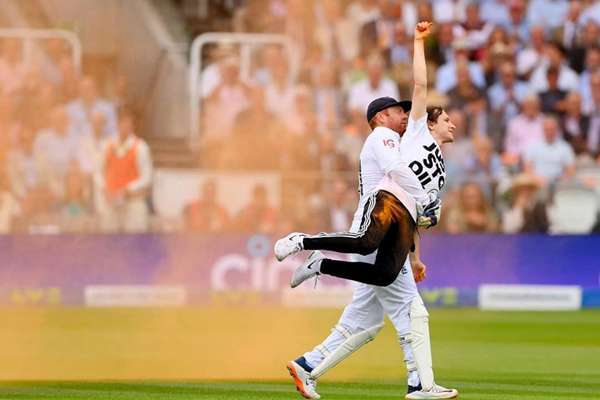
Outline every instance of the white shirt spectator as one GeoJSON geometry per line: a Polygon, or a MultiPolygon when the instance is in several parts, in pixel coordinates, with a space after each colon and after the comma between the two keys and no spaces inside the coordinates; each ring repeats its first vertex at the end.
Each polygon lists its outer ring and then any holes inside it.
{"type": "Polygon", "coordinates": [[[516,81],[512,88],[512,95],[513,101],[509,100],[509,95],[507,90],[502,83],[498,82],[491,86],[488,90],[488,96],[491,110],[496,112],[500,111],[504,106],[504,118],[507,120],[517,115],[519,111],[519,105],[522,101],[529,93],[530,89],[527,83],[520,81],[516,81]]]}
{"type": "Polygon", "coordinates": [[[555,182],[562,176],[566,168],[574,165],[575,157],[574,153],[570,145],[561,139],[555,139],[552,143],[548,143],[545,139],[531,145],[525,152],[525,161],[531,164],[536,175],[546,179],[549,182],[555,182]]]}
{"type": "Polygon", "coordinates": [[[351,110],[365,111],[371,101],[377,98],[387,96],[392,97],[395,99],[399,99],[399,94],[397,86],[391,79],[386,78],[382,78],[377,88],[372,88],[368,79],[364,79],[354,84],[350,90],[348,102],[348,108],[351,110]]]}
{"type": "Polygon", "coordinates": [[[537,118],[531,119],[521,114],[520,114],[509,121],[505,143],[505,151],[511,154],[519,155],[523,155],[526,149],[532,144],[543,140],[543,118],[541,114],[537,118]]]}
{"type": "Polygon", "coordinates": [[[464,22],[466,17],[465,9],[470,0],[434,0],[432,3],[434,19],[436,23],[459,22],[464,22]]]}
{"type": "MultiPolygon", "coordinates": [[[[566,64],[562,64],[559,69],[558,88],[568,92],[573,91],[577,91],[579,87],[579,76],[570,68],[566,64]]],[[[540,93],[548,90],[547,73],[548,67],[547,62],[537,68],[533,73],[530,79],[530,86],[533,91],[540,93]]]]}
{"type": "MultiPolygon", "coordinates": [[[[456,86],[457,82],[456,77],[456,64],[454,61],[450,61],[439,68],[437,72],[436,83],[436,90],[443,93],[446,93],[456,86]]],[[[477,87],[482,88],[485,86],[485,77],[480,63],[470,62],[469,67],[470,76],[472,81],[477,87]]]]}
{"type": "Polygon", "coordinates": [[[552,29],[559,28],[563,23],[565,21],[569,6],[568,1],[564,0],[531,0],[529,3],[527,14],[530,25],[543,25],[547,28],[552,29]]]}

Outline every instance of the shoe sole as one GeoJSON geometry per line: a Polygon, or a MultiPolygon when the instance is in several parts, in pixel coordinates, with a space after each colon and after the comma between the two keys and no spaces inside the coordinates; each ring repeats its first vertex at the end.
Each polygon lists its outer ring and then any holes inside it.
{"type": "MultiPolygon", "coordinates": [[[[438,399],[456,399],[460,396],[459,395],[457,392],[456,394],[451,396],[452,397],[438,397],[438,399]]],[[[411,394],[407,394],[405,397],[405,399],[411,400],[415,400],[414,399],[408,396],[411,394]]],[[[424,397],[420,399],[427,399],[424,397]]],[[[434,398],[429,398],[432,399],[434,398]]]]}
{"type": "Polygon", "coordinates": [[[304,388],[304,385],[302,381],[298,376],[298,375],[294,366],[290,361],[286,366],[290,375],[293,379],[295,383],[296,389],[304,398],[308,399],[312,399],[314,398],[310,396],[305,392],[304,388]]]}

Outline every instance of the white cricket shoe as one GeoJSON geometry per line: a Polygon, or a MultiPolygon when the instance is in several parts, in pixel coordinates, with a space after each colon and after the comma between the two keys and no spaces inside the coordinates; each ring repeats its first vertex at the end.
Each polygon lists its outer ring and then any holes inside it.
{"type": "Polygon", "coordinates": [[[410,400],[419,399],[453,399],[458,397],[458,391],[455,389],[449,389],[441,386],[434,383],[433,387],[429,390],[425,390],[415,391],[406,395],[405,398],[410,400]]]}
{"type": "Polygon", "coordinates": [[[320,395],[316,391],[317,382],[310,376],[310,373],[305,370],[298,364],[294,361],[290,361],[287,365],[288,370],[293,379],[294,379],[297,391],[306,399],[320,399],[320,395]]]}
{"type": "Polygon", "coordinates": [[[292,276],[290,284],[291,288],[294,288],[298,286],[303,282],[308,279],[312,278],[320,273],[320,268],[321,262],[324,257],[320,251],[313,251],[304,262],[304,263],[297,268],[294,272],[292,276]]]}
{"type": "Polygon", "coordinates": [[[283,261],[287,257],[296,253],[297,253],[303,249],[302,241],[305,236],[303,233],[294,232],[279,240],[275,243],[274,250],[275,255],[278,261],[283,261]]]}

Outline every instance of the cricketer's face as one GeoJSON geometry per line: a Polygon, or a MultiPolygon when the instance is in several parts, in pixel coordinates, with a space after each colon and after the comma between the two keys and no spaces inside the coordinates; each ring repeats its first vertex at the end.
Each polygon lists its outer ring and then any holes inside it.
{"type": "Polygon", "coordinates": [[[392,107],[387,109],[387,117],[385,126],[397,132],[402,136],[406,130],[408,119],[409,114],[404,111],[402,107],[396,106],[398,107],[392,107]]]}

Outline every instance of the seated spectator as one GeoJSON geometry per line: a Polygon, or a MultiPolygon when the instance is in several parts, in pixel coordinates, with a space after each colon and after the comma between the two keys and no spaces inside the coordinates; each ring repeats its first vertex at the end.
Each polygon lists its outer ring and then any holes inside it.
{"type": "Polygon", "coordinates": [[[223,66],[221,72],[221,82],[212,92],[207,101],[206,106],[203,112],[205,133],[204,137],[207,142],[214,141],[221,141],[226,139],[231,135],[234,121],[238,114],[248,108],[251,89],[249,85],[241,80],[239,66],[239,59],[235,57],[229,57],[223,61],[223,66]]]}
{"type": "Polygon", "coordinates": [[[514,55],[517,51],[517,43],[506,33],[502,27],[495,27],[490,34],[487,44],[477,52],[478,59],[483,69],[485,80],[485,86],[488,87],[497,82],[498,76],[498,67],[507,61],[512,62],[514,61],[514,55]]]}
{"type": "Polygon", "coordinates": [[[491,33],[494,28],[494,24],[486,21],[481,18],[480,9],[480,5],[476,2],[469,2],[465,9],[465,21],[455,26],[454,36],[463,38],[467,43],[467,45],[471,51],[475,52],[486,44],[491,33]]]}
{"type": "Polygon", "coordinates": [[[428,53],[428,56],[432,63],[438,66],[448,63],[453,57],[453,48],[452,46],[455,40],[452,23],[438,23],[435,39],[433,46],[428,53]]]}
{"type": "Polygon", "coordinates": [[[526,171],[540,178],[542,182],[549,185],[553,185],[562,179],[567,179],[573,176],[575,171],[575,155],[570,145],[560,138],[559,125],[557,118],[553,116],[546,116],[543,120],[543,130],[544,140],[531,144],[526,150],[524,154],[525,167],[526,171]]]}
{"type": "Polygon", "coordinates": [[[539,97],[533,94],[524,98],[522,105],[522,112],[509,121],[506,135],[504,143],[504,159],[508,164],[513,165],[517,163],[527,148],[534,143],[542,140],[543,136],[543,116],[540,111],[539,97]]]}
{"type": "Polygon", "coordinates": [[[7,164],[7,169],[11,187],[11,191],[16,197],[18,203],[20,203],[23,216],[27,217],[46,212],[53,206],[55,200],[44,179],[44,173],[41,163],[34,150],[35,133],[33,129],[27,126],[23,126],[19,131],[16,144],[8,153],[7,164]]]}
{"type": "Polygon", "coordinates": [[[522,81],[517,80],[515,67],[513,63],[509,61],[504,61],[498,68],[498,72],[499,78],[498,82],[491,86],[487,92],[491,111],[497,115],[501,121],[505,123],[518,114],[520,105],[529,92],[528,84],[522,81]]]}
{"type": "MultiPolygon", "coordinates": [[[[427,20],[442,23],[452,22],[453,23],[460,23],[465,21],[466,17],[466,8],[470,1],[468,0],[436,0],[431,2],[433,9],[433,19],[417,19],[420,21],[427,20]]],[[[430,2],[422,2],[426,4],[430,2]]]]}
{"type": "Polygon", "coordinates": [[[253,188],[251,200],[240,212],[237,216],[235,221],[235,225],[238,231],[244,233],[252,233],[269,234],[273,233],[277,226],[278,214],[276,208],[269,205],[266,186],[259,184],[253,188]]]}
{"type": "Polygon", "coordinates": [[[564,138],[572,147],[576,155],[580,155],[587,152],[587,138],[590,125],[590,118],[582,114],[582,103],[580,94],[576,92],[570,92],[565,99],[565,113],[561,119],[560,128],[563,133],[564,138]]]}
{"type": "MultiPolygon", "coordinates": [[[[579,35],[574,34],[578,31],[577,27],[573,27],[572,38],[565,38],[564,41],[568,49],[567,56],[570,67],[578,73],[581,73],[585,66],[585,62],[589,51],[598,47],[600,34],[600,24],[590,21],[579,31],[581,31],[579,35]]],[[[566,36],[567,27],[565,27],[565,34],[566,36]]],[[[575,5],[577,2],[573,2],[575,5]]]]}
{"type": "Polygon", "coordinates": [[[587,137],[587,146],[588,150],[594,157],[600,154],[600,71],[593,73],[590,79],[590,83],[592,95],[591,101],[592,105],[589,113],[590,119],[590,126],[587,137]]]}
{"type": "Polygon", "coordinates": [[[439,92],[446,93],[454,87],[456,86],[456,68],[457,64],[467,62],[471,80],[477,88],[483,88],[485,84],[485,79],[483,71],[480,64],[475,62],[469,62],[468,56],[469,52],[468,44],[462,39],[455,39],[453,46],[454,51],[453,56],[447,63],[438,68],[436,76],[436,90],[439,92]]]}
{"type": "Polygon", "coordinates": [[[544,25],[535,25],[530,27],[530,38],[526,47],[519,51],[516,62],[517,73],[522,79],[527,80],[530,78],[534,70],[541,66],[545,59],[546,42],[544,25]]]}
{"type": "Polygon", "coordinates": [[[484,193],[487,199],[494,199],[494,191],[499,180],[503,172],[500,156],[494,151],[491,140],[485,136],[480,136],[473,137],[473,143],[474,153],[467,158],[465,172],[467,179],[478,184],[484,193]]]}
{"type": "Polygon", "coordinates": [[[582,97],[582,112],[587,115],[594,110],[594,103],[592,89],[591,76],[595,73],[600,71],[600,47],[593,47],[586,53],[585,64],[585,68],[580,76],[580,93],[582,97]]]}
{"type": "Polygon", "coordinates": [[[90,116],[96,112],[104,114],[106,119],[106,125],[103,134],[107,138],[116,135],[116,126],[117,122],[116,111],[113,104],[103,98],[99,97],[96,83],[92,77],[83,77],[79,84],[79,89],[78,93],[79,97],[68,104],[67,108],[70,119],[80,134],[90,134],[91,126],[90,116]]]}
{"type": "Polygon", "coordinates": [[[538,180],[533,176],[526,174],[521,174],[514,179],[510,190],[508,194],[510,199],[510,208],[502,213],[502,232],[507,233],[547,233],[549,226],[548,217],[545,204],[540,200],[539,193],[540,186],[538,180]]]}
{"type": "Polygon", "coordinates": [[[13,93],[21,89],[27,72],[27,67],[23,60],[23,49],[21,40],[19,39],[8,38],[2,41],[2,50],[0,60],[0,86],[4,93],[13,93]]]}
{"type": "Polygon", "coordinates": [[[63,105],[55,107],[52,113],[52,119],[50,127],[39,132],[35,140],[34,149],[35,156],[40,164],[41,171],[43,171],[42,179],[48,186],[55,197],[62,198],[65,193],[65,180],[69,166],[73,162],[77,162],[79,157],[78,141],[81,136],[77,132],[77,128],[69,122],[69,117],[66,109],[63,105]]]}
{"type": "Polygon", "coordinates": [[[527,15],[529,22],[533,25],[542,24],[550,30],[554,30],[562,26],[565,20],[568,12],[568,1],[564,0],[531,0],[528,5],[527,15]]]}
{"type": "Polygon", "coordinates": [[[450,99],[449,108],[464,108],[474,102],[481,101],[484,97],[484,92],[473,83],[469,70],[469,65],[467,61],[462,60],[458,62],[457,61],[455,70],[456,74],[456,86],[447,92],[450,99]]]}
{"type": "Polygon", "coordinates": [[[563,46],[557,42],[550,42],[545,47],[545,54],[546,60],[534,70],[530,80],[530,87],[535,91],[539,93],[548,90],[549,84],[547,77],[548,69],[553,68],[558,71],[558,88],[565,91],[570,91],[577,90],[579,85],[579,77],[567,64],[564,58],[565,54],[565,50],[563,46]]]}
{"type": "Polygon", "coordinates": [[[350,89],[347,107],[349,111],[363,115],[369,103],[376,98],[387,96],[399,99],[398,89],[394,81],[384,76],[385,64],[383,59],[379,54],[373,53],[367,58],[367,73],[368,77],[354,84],[350,89]]]}
{"type": "Polygon", "coordinates": [[[530,34],[529,25],[527,20],[525,11],[526,9],[526,5],[525,0],[508,0],[508,6],[509,16],[510,20],[502,25],[509,35],[519,43],[523,45],[529,42],[530,34]]]}
{"type": "MultiPolygon", "coordinates": [[[[497,26],[502,25],[506,25],[510,22],[509,9],[510,1],[500,0],[482,0],[480,8],[480,16],[483,21],[493,24],[497,26]]],[[[467,10],[467,19],[468,17],[468,8],[467,10]]]]}
{"type": "Polygon", "coordinates": [[[539,93],[542,112],[557,115],[561,115],[564,113],[566,105],[564,100],[567,95],[567,91],[560,89],[558,85],[559,74],[559,70],[551,66],[547,71],[546,78],[547,76],[548,88],[544,91],[539,93]]]}
{"type": "MultiPolygon", "coordinates": [[[[253,81],[261,87],[265,87],[272,83],[275,69],[278,68],[278,64],[287,56],[282,50],[281,46],[277,45],[269,45],[262,48],[260,55],[259,64],[253,74],[253,81]]],[[[219,82],[214,79],[211,83],[215,88],[219,82]]]]}
{"type": "Polygon", "coordinates": [[[124,110],[119,113],[118,128],[118,136],[107,141],[99,169],[103,174],[99,183],[103,192],[102,201],[98,208],[100,219],[101,229],[105,232],[115,232],[119,231],[128,233],[143,232],[148,229],[148,206],[147,202],[152,178],[152,162],[149,148],[145,141],[135,134],[135,117],[130,111],[124,110]]]}
{"type": "Polygon", "coordinates": [[[474,152],[472,140],[469,134],[464,110],[460,109],[449,109],[447,113],[455,126],[454,135],[454,142],[448,145],[444,145],[442,149],[443,152],[447,176],[446,189],[450,190],[463,184],[466,177],[466,171],[468,167],[468,161],[474,152]]]}
{"type": "Polygon", "coordinates": [[[229,224],[229,216],[227,211],[222,205],[218,203],[217,196],[218,198],[216,182],[212,180],[205,180],[200,187],[200,196],[195,200],[187,204],[184,209],[184,219],[186,230],[195,232],[206,233],[221,233],[225,231],[229,224]]]}
{"type": "Polygon", "coordinates": [[[400,23],[407,34],[412,33],[412,29],[416,24],[416,10],[414,4],[407,1],[387,1],[385,2],[379,2],[380,15],[377,19],[363,25],[360,33],[361,39],[361,54],[366,54],[373,49],[378,49],[384,52],[388,52],[392,45],[395,34],[396,25],[400,23]]]}
{"type": "Polygon", "coordinates": [[[450,234],[465,233],[474,233],[495,232],[498,224],[496,215],[478,184],[473,182],[466,182],[460,189],[458,197],[458,203],[447,211],[446,229],[450,234]]]}
{"type": "Polygon", "coordinates": [[[86,177],[81,171],[77,163],[72,163],[69,168],[66,178],[66,193],[60,209],[60,220],[61,232],[89,232],[93,230],[95,226],[92,214],[92,206],[89,188],[86,177]]]}

